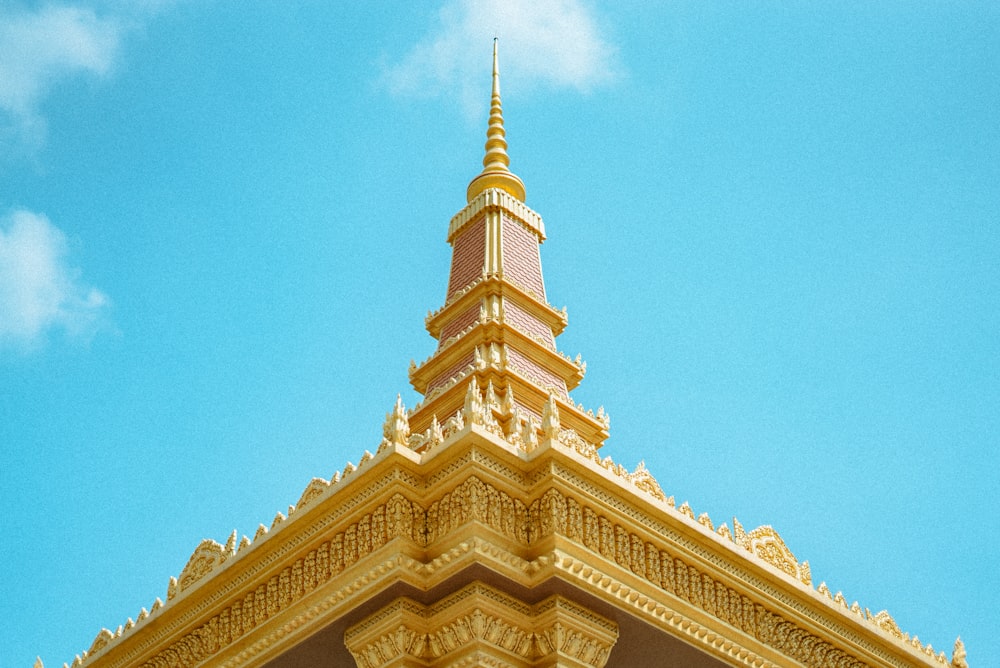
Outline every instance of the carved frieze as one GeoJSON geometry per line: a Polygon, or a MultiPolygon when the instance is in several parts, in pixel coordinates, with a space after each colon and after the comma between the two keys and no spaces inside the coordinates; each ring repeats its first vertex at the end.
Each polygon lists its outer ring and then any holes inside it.
{"type": "Polygon", "coordinates": [[[387,665],[403,665],[405,658],[430,668],[461,665],[467,656],[476,655],[476,665],[550,666],[557,655],[567,658],[574,666],[604,666],[619,634],[616,624],[558,595],[531,606],[485,584],[475,582],[431,605],[421,605],[407,598],[400,598],[347,630],[344,641],[360,668],[376,668],[387,665]]]}
{"type": "MultiPolygon", "coordinates": [[[[720,579],[704,563],[692,558],[689,548],[680,549],[658,528],[650,525],[643,536],[638,532],[646,523],[588,496],[568,495],[553,485],[536,488],[530,501],[512,492],[546,479],[502,464],[496,458],[470,450],[423,480],[418,489],[440,491],[427,499],[422,492],[397,492],[344,523],[319,544],[293,558],[210,615],[192,630],[142,663],[147,666],[193,665],[206,660],[259,628],[395,539],[401,551],[427,549],[476,523],[527,549],[554,535],[605,560],[605,570],[618,582],[627,573],[665,593],[663,601],[676,600],[722,621],[760,643],[803,665],[827,668],[865,665],[856,655],[796,622],[794,618],[720,579]],[[453,474],[474,462],[511,483],[513,487],[500,487],[473,473],[456,480],[453,474]]],[[[566,430],[558,430],[558,416],[548,415],[551,446],[580,455],[677,515],[693,519],[693,511],[674,510],[661,501],[662,491],[641,464],[633,473],[598,457],[595,447],[566,430]]],[[[734,519],[733,543],[808,587],[808,565],[799,563],[770,526],[747,531],[734,519]]],[[[524,574],[527,582],[554,563],[547,554],[527,562],[507,548],[491,546],[488,535],[474,530],[476,548],[464,547],[454,555],[443,554],[412,572],[428,578],[469,549],[483,550],[494,560],[524,574]]],[[[205,540],[195,551],[172,590],[194,589],[228,558],[240,558],[252,548],[234,553],[235,535],[226,546],[205,540]]],[[[928,655],[930,650],[902,633],[885,611],[875,615],[858,608],[854,615],[886,635],[907,641],[928,655]]],[[[297,507],[315,504],[331,488],[346,483],[314,479],[304,491],[297,507]]],[[[103,630],[79,664],[134,632],[131,627],[114,633],[103,630]]],[[[397,471],[365,484],[356,497],[341,506],[346,511],[402,473],[397,471]]],[[[721,533],[713,531],[710,522],[690,523],[717,540],[721,533]]],[[[481,417],[490,406],[473,403],[465,411],[481,417]]],[[[585,579],[581,587],[602,587],[606,577],[585,579]]],[[[371,465],[370,454],[361,460],[362,471],[371,465]]],[[[381,652],[392,644],[380,639],[381,652]]],[[[446,635],[433,641],[446,646],[446,635]]],[[[818,592],[831,596],[824,583],[818,592]]],[[[886,655],[886,665],[900,665],[886,655]]],[[[864,642],[854,633],[852,642],[864,642]]]]}

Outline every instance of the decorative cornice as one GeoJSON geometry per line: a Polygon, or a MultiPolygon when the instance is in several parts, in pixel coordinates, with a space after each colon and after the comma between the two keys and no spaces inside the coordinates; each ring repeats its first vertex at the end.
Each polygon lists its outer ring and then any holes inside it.
{"type": "Polygon", "coordinates": [[[376,668],[407,660],[431,667],[460,665],[467,653],[475,653],[478,665],[528,666],[551,665],[552,658],[557,655],[570,659],[574,665],[600,667],[605,664],[618,635],[616,624],[560,596],[553,596],[535,605],[529,605],[503,592],[480,582],[474,582],[431,605],[422,605],[406,597],[397,599],[347,630],[344,640],[360,668],[376,668]]]}
{"type": "MultiPolygon", "coordinates": [[[[489,404],[492,410],[507,423],[504,436],[511,445],[520,448],[541,434],[536,425],[530,425],[532,419],[541,417],[541,405],[554,392],[558,393],[557,401],[566,413],[567,426],[577,428],[572,432],[598,449],[608,436],[610,418],[601,406],[597,411],[587,409],[553,387],[548,387],[545,381],[520,368],[502,363],[505,349],[501,346],[482,346],[472,363],[460,369],[455,375],[432,390],[407,415],[419,425],[425,440],[430,419],[439,420],[439,415],[446,415],[456,410],[462,389],[469,390],[463,383],[478,375],[489,376],[488,371],[501,372],[505,385],[502,402],[489,404]],[[512,397],[515,387],[520,398],[515,401],[523,406],[527,395],[534,395],[527,404],[537,406],[534,413],[519,412],[512,397]],[[586,438],[579,435],[579,430],[587,434],[586,438]]],[[[451,420],[441,423],[445,431],[451,420]]]]}
{"type": "Polygon", "coordinates": [[[480,193],[473,199],[460,211],[453,216],[449,224],[447,239],[449,244],[459,232],[469,223],[478,218],[479,214],[486,210],[500,210],[508,214],[512,219],[523,225],[537,235],[541,243],[546,239],[542,217],[525,204],[500,188],[488,188],[480,193]]]}
{"type": "Polygon", "coordinates": [[[568,316],[566,308],[556,309],[533,290],[523,285],[508,275],[484,270],[482,274],[463,288],[453,293],[440,308],[427,314],[425,318],[425,327],[432,336],[438,338],[443,325],[454,316],[478,305],[482,308],[482,300],[494,296],[515,299],[521,307],[526,309],[553,330],[553,336],[558,336],[568,324],[568,316]]]}
{"type": "MultiPolygon", "coordinates": [[[[495,319],[491,317],[482,318],[455,337],[448,340],[446,345],[440,347],[420,364],[412,363],[409,369],[410,382],[417,391],[423,394],[434,388],[430,384],[442,372],[469,355],[470,350],[476,355],[476,370],[484,370],[481,360],[486,359],[489,351],[494,348],[505,350],[513,348],[519,351],[527,358],[563,380],[569,390],[575,388],[585,375],[587,366],[579,354],[575,359],[562,352],[552,348],[521,329],[517,324],[507,321],[501,316],[495,319]],[[468,336],[465,346],[456,346],[457,340],[468,336]]],[[[496,367],[496,371],[505,371],[510,368],[503,354],[503,363],[496,367]]],[[[546,383],[539,380],[540,387],[546,388],[546,383]]],[[[496,357],[497,362],[501,362],[501,357],[496,357]]]]}
{"type": "MultiPolygon", "coordinates": [[[[775,530],[765,526],[746,532],[738,522],[716,528],[704,513],[697,520],[687,503],[677,509],[643,464],[629,472],[570,430],[559,427],[559,416],[551,412],[536,430],[537,443],[531,448],[513,446],[518,441],[487,428],[490,400],[468,405],[442,432],[438,445],[447,439],[451,445],[415,453],[390,432],[373,455],[366,451],[356,467],[349,462],[330,482],[314,477],[285,518],[234,548],[235,534],[224,545],[206,540],[195,549],[165,605],[158,603],[114,632],[103,628],[88,651],[74,661],[74,666],[169,665],[202,661],[255,631],[311,593],[340,581],[336,595],[324,606],[341,605],[373,583],[399,578],[429,584],[470,563],[488,563],[528,587],[555,567],[589,590],[595,588],[711,651],[747,665],[768,665],[768,661],[744,642],[721,635],[668,601],[682,601],[685,608],[726,622],[772,650],[811,667],[864,665],[866,655],[882,665],[947,665],[947,658],[901,631],[885,610],[876,614],[831,593],[824,583],[813,591],[806,563],[799,564],[775,530]],[[488,538],[491,534],[525,549],[558,538],[555,550],[529,560],[488,538]],[[474,445],[441,469],[438,456],[462,442],[504,445],[499,451],[474,445]],[[409,557],[407,544],[417,551],[451,543],[457,536],[462,539],[427,562],[409,557]],[[514,486],[505,489],[472,472],[469,467],[482,467],[514,486]],[[122,652],[116,648],[153,620],[160,622],[122,652]],[[338,580],[340,572],[365,564],[364,576],[338,580]],[[392,492],[393,481],[404,480],[413,493],[392,492]],[[494,533],[468,535],[466,526],[486,526],[494,533]],[[846,650],[835,638],[843,638],[861,654],[846,650]],[[515,459],[503,466],[495,458],[503,453],[515,459]],[[565,467],[570,464],[587,473],[582,478],[565,467]],[[538,489],[530,498],[517,489],[538,489]],[[649,585],[670,596],[651,595],[649,585]],[[412,473],[432,466],[437,473],[412,473]]],[[[270,631],[239,655],[254,656],[299,627],[283,623],[284,632],[270,631]]],[[[406,413],[399,402],[387,418],[404,434],[406,413]]],[[[964,646],[957,642],[952,667],[966,668],[964,646]]],[[[310,604],[302,623],[321,614],[310,604]]]]}

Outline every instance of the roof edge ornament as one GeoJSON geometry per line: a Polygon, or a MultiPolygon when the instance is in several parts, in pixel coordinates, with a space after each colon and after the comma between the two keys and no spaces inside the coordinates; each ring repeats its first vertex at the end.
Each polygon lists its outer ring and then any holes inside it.
{"type": "Polygon", "coordinates": [[[527,195],[522,180],[510,171],[502,112],[499,79],[498,57],[497,52],[498,39],[494,37],[493,50],[492,89],[491,102],[482,172],[471,181],[467,189],[467,201],[471,202],[474,198],[489,188],[500,188],[522,202],[527,195]]]}

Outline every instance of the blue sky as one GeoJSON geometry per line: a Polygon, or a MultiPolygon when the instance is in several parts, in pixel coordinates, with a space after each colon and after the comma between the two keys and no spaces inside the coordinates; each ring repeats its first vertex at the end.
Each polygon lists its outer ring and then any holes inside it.
{"type": "Polygon", "coordinates": [[[819,582],[876,612],[886,607],[903,630],[948,652],[961,634],[974,667],[1000,655],[996,618],[1000,402],[1000,10],[992,2],[613,2],[406,3],[83,1],[67,3],[5,2],[0,8],[0,443],[1,561],[8,576],[0,602],[6,633],[0,666],[58,665],[87,649],[101,627],[116,628],[164,593],[201,539],[249,534],[293,503],[313,476],[328,477],[376,445],[397,392],[412,406],[406,366],[433,351],[422,317],[443,302],[450,256],[444,233],[483,157],[492,36],[499,34],[505,115],[512,163],[550,235],[541,252],[550,300],[571,315],[559,348],[589,363],[576,400],[611,413],[612,435],[603,452],[631,469],[643,458],[666,492],[720,522],[773,525],[819,582]]]}

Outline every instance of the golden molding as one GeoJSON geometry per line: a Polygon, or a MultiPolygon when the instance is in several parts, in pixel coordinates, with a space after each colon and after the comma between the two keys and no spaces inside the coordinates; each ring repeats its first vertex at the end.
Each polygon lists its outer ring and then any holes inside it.
{"type": "Polygon", "coordinates": [[[536,234],[541,242],[545,240],[544,224],[540,215],[514,196],[499,188],[494,187],[486,189],[479,194],[450,220],[447,239],[449,242],[484,210],[499,210],[504,212],[536,234]]]}
{"type": "Polygon", "coordinates": [[[484,659],[500,665],[549,666],[556,655],[568,657],[578,665],[599,668],[605,665],[618,635],[618,625],[561,596],[552,596],[534,605],[529,605],[503,592],[479,582],[473,582],[432,605],[422,605],[406,597],[399,598],[350,628],[345,632],[345,643],[360,668],[377,668],[410,660],[429,667],[458,665],[472,653],[478,659],[473,665],[484,665],[484,659]]]}
{"type": "MultiPolygon", "coordinates": [[[[480,522],[515,543],[528,546],[547,536],[560,535],[643,579],[808,665],[828,666],[864,665],[847,662],[842,651],[686,562],[668,546],[640,536],[595,509],[551,488],[529,505],[474,475],[426,505],[398,493],[256,588],[164,651],[144,666],[190,665],[185,661],[201,661],[395,538],[401,538],[423,549],[472,521],[480,522]],[[817,663],[814,657],[838,657],[817,663]]],[[[387,417],[385,434],[375,456],[366,450],[356,466],[349,462],[329,481],[314,477],[286,516],[279,512],[271,529],[292,520],[300,511],[352,481],[376,459],[411,452],[407,459],[419,462],[433,458],[441,448],[457,442],[472,431],[499,440],[526,457],[547,446],[580,457],[664,511],[684,520],[692,529],[723,539],[746,551],[748,558],[762,563],[821,596],[887,638],[892,638],[947,666],[946,656],[900,630],[886,610],[874,614],[855,603],[849,607],[842,594],[832,595],[824,582],[813,591],[807,562],[799,563],[776,531],[767,525],[747,532],[735,518],[732,531],[724,524],[716,529],[705,513],[696,520],[687,502],[677,508],[642,462],[631,472],[608,457],[600,458],[595,445],[560,427],[554,401],[528,435],[505,435],[493,426],[490,406],[475,388],[462,410],[439,427],[432,447],[420,455],[411,450],[405,410],[399,400],[387,417]]],[[[179,594],[194,592],[226,565],[241,560],[271,533],[261,524],[252,540],[244,536],[237,548],[235,531],[224,546],[210,539],[200,542],[178,578],[170,578],[166,607],[158,597],[148,613],[144,607],[136,619],[113,631],[101,629],[89,650],[76,657],[71,666],[77,668],[112,647],[170,607],[179,594]]],[[[560,553],[552,557],[559,569],[601,585],[609,577],[573,556],[560,553]]],[[[543,558],[526,563],[500,549],[492,555],[507,562],[510,569],[530,575],[548,565],[543,558]]],[[[425,576],[440,569],[457,556],[445,553],[428,563],[411,562],[410,572],[425,576]]],[[[951,664],[955,668],[966,668],[964,645],[958,640],[951,664]]]]}

